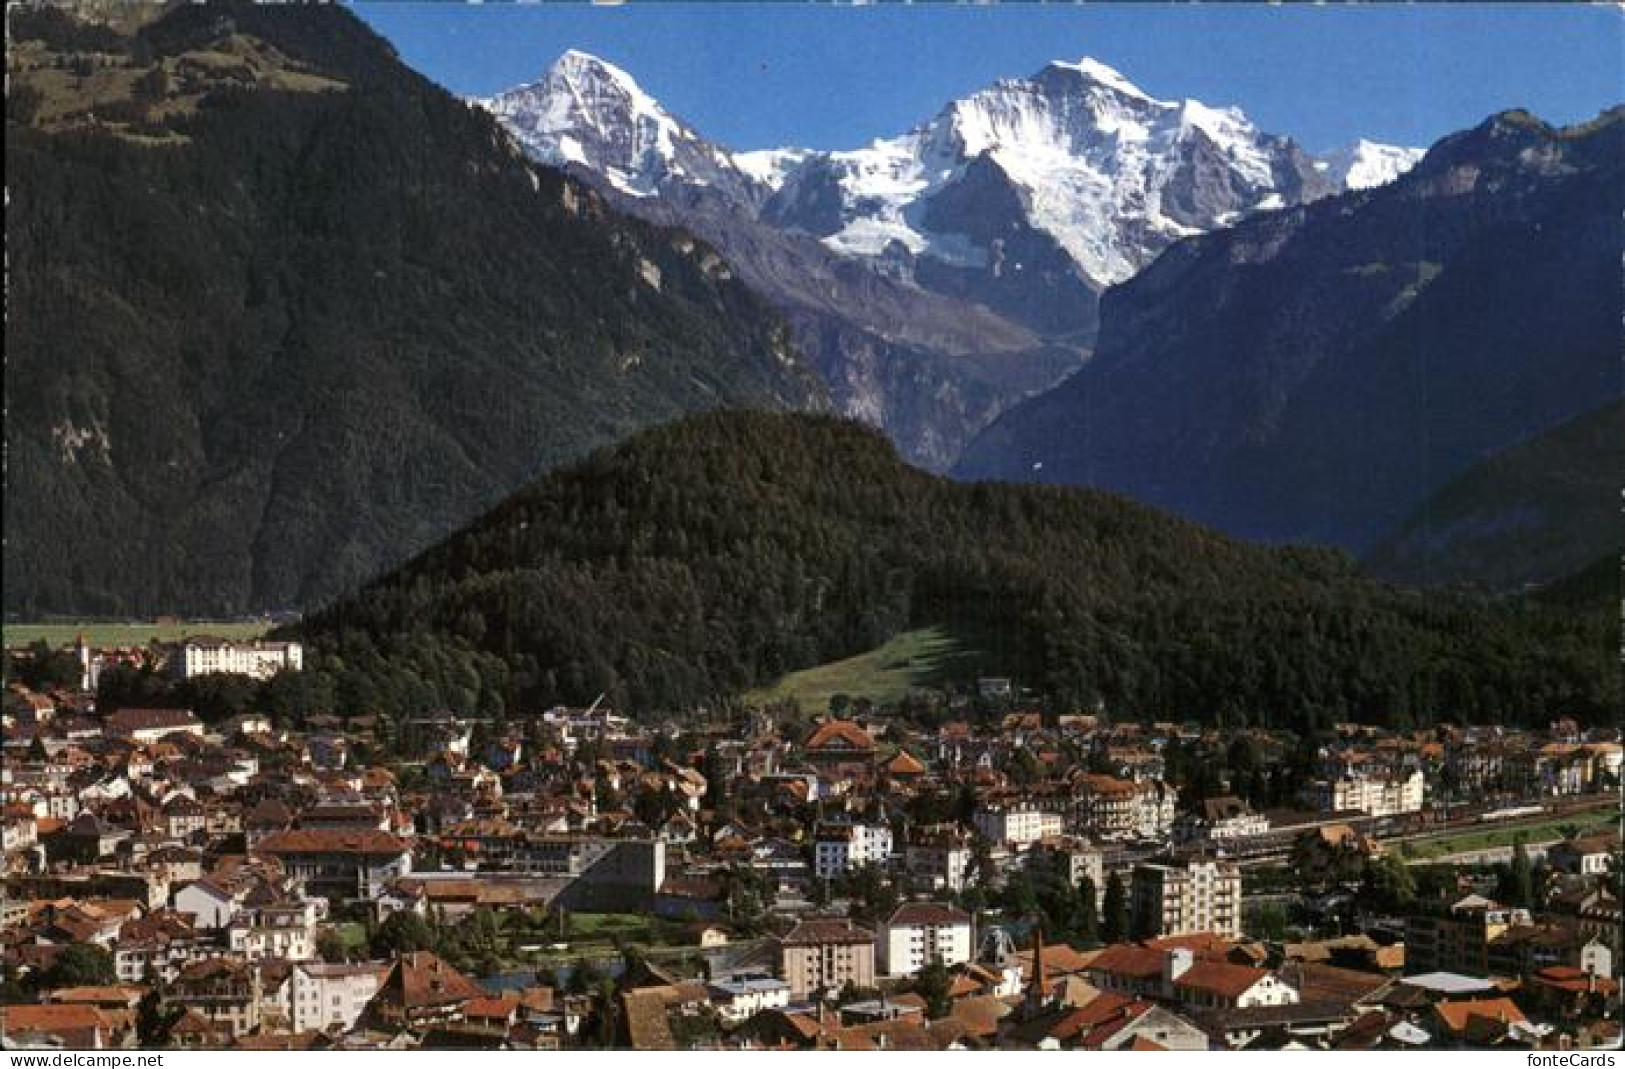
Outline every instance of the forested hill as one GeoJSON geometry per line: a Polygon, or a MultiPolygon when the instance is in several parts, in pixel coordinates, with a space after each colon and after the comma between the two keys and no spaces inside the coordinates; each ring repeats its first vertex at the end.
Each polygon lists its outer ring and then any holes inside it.
{"type": "MultiPolygon", "coordinates": [[[[680,413],[711,406],[821,407],[824,387],[791,349],[782,323],[705,243],[617,215],[587,186],[529,162],[493,120],[404,67],[388,44],[337,5],[181,4],[144,25],[85,24],[52,7],[9,6],[7,126],[8,256],[5,609],[15,613],[223,615],[310,605],[367,580],[463,524],[548,467],[680,413]]],[[[150,4],[107,7],[127,24],[159,12],[150,4]]]]}
{"type": "Polygon", "coordinates": [[[872,648],[903,628],[931,623],[1003,637],[989,652],[1024,682],[1041,686],[1059,707],[1094,701],[1126,715],[1242,715],[1271,724],[1353,715],[1401,724],[1448,716],[1505,720],[1608,716],[1619,696],[1614,616],[1548,610],[1533,602],[1491,604],[1399,593],[1365,579],[1346,556],[1329,551],[1252,546],[1107,494],[1051,487],[953,483],[908,468],[876,432],[832,418],[718,411],[650,431],[537,481],[465,530],[305,623],[322,671],[334,676],[341,706],[393,710],[436,707],[529,710],[598,695],[636,713],[716,705],[780,673],[872,648]]]}
{"type": "Polygon", "coordinates": [[[1421,585],[1475,582],[1490,589],[1514,590],[1533,583],[1546,583],[1573,572],[1607,554],[1617,558],[1625,540],[1620,511],[1619,480],[1625,469],[1625,399],[1616,399],[1551,430],[1502,451],[1477,464],[1435,494],[1365,560],[1369,571],[1396,582],[1421,585]]]}

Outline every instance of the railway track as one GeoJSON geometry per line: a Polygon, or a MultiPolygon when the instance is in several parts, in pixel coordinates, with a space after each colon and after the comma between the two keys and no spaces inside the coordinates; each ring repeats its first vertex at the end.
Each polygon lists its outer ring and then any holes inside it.
{"type": "Polygon", "coordinates": [[[1609,808],[1619,812],[1620,800],[1613,796],[1592,796],[1581,799],[1540,802],[1526,801],[1522,807],[1541,806],[1538,812],[1485,820],[1500,810],[1519,808],[1516,803],[1492,807],[1487,805],[1470,806],[1446,819],[1439,819],[1430,814],[1415,814],[1404,817],[1370,817],[1332,818],[1271,834],[1250,843],[1238,844],[1230,856],[1243,868],[1280,863],[1289,859],[1294,840],[1305,831],[1333,824],[1344,824],[1371,836],[1385,846],[1436,838],[1448,834],[1479,828],[1515,829],[1549,823],[1553,820],[1609,808]]]}

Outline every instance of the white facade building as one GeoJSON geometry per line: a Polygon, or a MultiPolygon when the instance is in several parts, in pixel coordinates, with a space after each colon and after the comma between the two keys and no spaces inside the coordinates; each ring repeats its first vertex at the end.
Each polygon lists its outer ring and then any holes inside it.
{"type": "Polygon", "coordinates": [[[1392,780],[1356,775],[1317,783],[1314,788],[1316,805],[1324,812],[1362,811],[1376,818],[1420,811],[1424,805],[1425,779],[1421,770],[1413,770],[1407,775],[1392,780]]]}
{"type": "Polygon", "coordinates": [[[831,878],[868,864],[882,864],[889,859],[892,848],[892,833],[889,827],[882,825],[850,824],[826,824],[819,826],[815,846],[815,874],[820,878],[831,878]]]}
{"type": "Polygon", "coordinates": [[[178,647],[173,660],[174,671],[181,679],[214,673],[242,674],[261,679],[267,678],[283,670],[302,671],[303,661],[302,645],[297,642],[270,642],[266,641],[238,642],[209,638],[194,638],[183,641],[178,647]]]}
{"type": "Polygon", "coordinates": [[[227,928],[240,907],[242,891],[223,887],[217,882],[206,877],[188,885],[174,894],[174,908],[178,913],[191,914],[195,928],[206,930],[227,928]]]}
{"type": "Polygon", "coordinates": [[[306,900],[297,902],[286,902],[240,910],[228,928],[228,944],[232,952],[249,961],[271,960],[304,961],[317,957],[316,942],[318,914],[317,903],[306,900]]]}
{"type": "Polygon", "coordinates": [[[1270,971],[1230,963],[1198,960],[1189,948],[1173,948],[1168,951],[1163,966],[1163,997],[1174,1000],[1189,1008],[1208,1010],[1246,1009],[1295,1005],[1301,1002],[1300,991],[1270,971]]]}
{"type": "Polygon", "coordinates": [[[351,1030],[379,988],[380,977],[387,969],[387,965],[377,963],[333,964],[318,962],[301,962],[293,968],[288,986],[289,1010],[293,1031],[323,1030],[336,1025],[342,1031],[351,1030]]]}
{"type": "Polygon", "coordinates": [[[1141,863],[1132,869],[1131,890],[1134,915],[1143,919],[1147,931],[1160,936],[1207,932],[1233,939],[1242,938],[1242,881],[1239,867],[1227,861],[1191,860],[1141,863]]]}
{"type": "Polygon", "coordinates": [[[972,917],[959,909],[936,903],[908,903],[899,907],[881,928],[878,939],[880,959],[877,963],[882,973],[891,976],[912,976],[929,964],[933,957],[938,957],[950,968],[971,960],[973,952],[972,917]]]}
{"type": "Polygon", "coordinates": [[[995,844],[1021,849],[1046,837],[1061,835],[1063,822],[1060,814],[1045,812],[1027,803],[1011,806],[985,806],[977,810],[973,817],[973,824],[978,833],[995,844]]]}
{"type": "Polygon", "coordinates": [[[1104,851],[1085,840],[1075,837],[1047,838],[1027,853],[1026,861],[1029,868],[1042,872],[1045,866],[1064,872],[1069,882],[1076,887],[1086,878],[1092,883],[1098,897],[1104,893],[1105,877],[1104,851]]]}
{"type": "Polygon", "coordinates": [[[706,985],[712,1004],[722,1019],[731,1023],[743,1022],[763,1010],[782,1009],[790,1004],[791,987],[786,981],[770,976],[737,976],[730,979],[711,982],[706,985]]]}

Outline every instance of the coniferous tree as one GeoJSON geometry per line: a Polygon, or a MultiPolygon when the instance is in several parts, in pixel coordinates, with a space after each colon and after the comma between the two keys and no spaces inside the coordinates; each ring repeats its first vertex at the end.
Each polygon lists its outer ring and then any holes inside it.
{"type": "Polygon", "coordinates": [[[142,1049],[155,1049],[165,1047],[170,1041],[170,1031],[186,1010],[181,1006],[167,1004],[160,985],[153,985],[138,1003],[136,1024],[138,1044],[142,1049]]]}
{"type": "Polygon", "coordinates": [[[1526,836],[1520,833],[1516,839],[1510,869],[1507,894],[1508,904],[1525,908],[1534,907],[1536,897],[1532,864],[1526,846],[1526,836]]]}
{"type": "Polygon", "coordinates": [[[1104,940],[1107,944],[1120,942],[1128,938],[1131,932],[1130,911],[1125,888],[1119,873],[1113,872],[1107,876],[1104,900],[1101,933],[1104,940]]]}
{"type": "Polygon", "coordinates": [[[1078,928],[1078,935],[1085,948],[1092,948],[1100,943],[1100,920],[1097,904],[1096,890],[1092,879],[1085,877],[1080,880],[1077,889],[1079,923],[1078,928]]]}
{"type": "Polygon", "coordinates": [[[933,954],[930,960],[917,976],[914,989],[926,1002],[926,1013],[928,1018],[934,1020],[947,1016],[952,1006],[951,994],[952,978],[940,955],[933,954]]]}

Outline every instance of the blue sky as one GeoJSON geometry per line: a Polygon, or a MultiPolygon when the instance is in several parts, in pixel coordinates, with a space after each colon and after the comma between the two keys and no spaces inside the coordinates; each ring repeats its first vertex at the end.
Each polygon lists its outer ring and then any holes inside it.
{"type": "Polygon", "coordinates": [[[1580,122],[1625,99],[1625,16],[1618,7],[1559,5],[1041,5],[879,5],[633,3],[624,5],[363,3],[353,5],[415,68],[455,92],[482,96],[538,77],[561,51],[574,47],[599,55],[629,70],[646,90],[708,137],[740,150],[792,145],[843,149],[904,131],[934,114],[946,102],[1000,78],[1030,75],[1049,60],[1092,56],[1114,66],[1154,96],[1241,106],[1263,130],[1292,135],[1314,152],[1364,138],[1423,147],[1498,110],[1521,106],[1554,123],[1580,122]]]}

